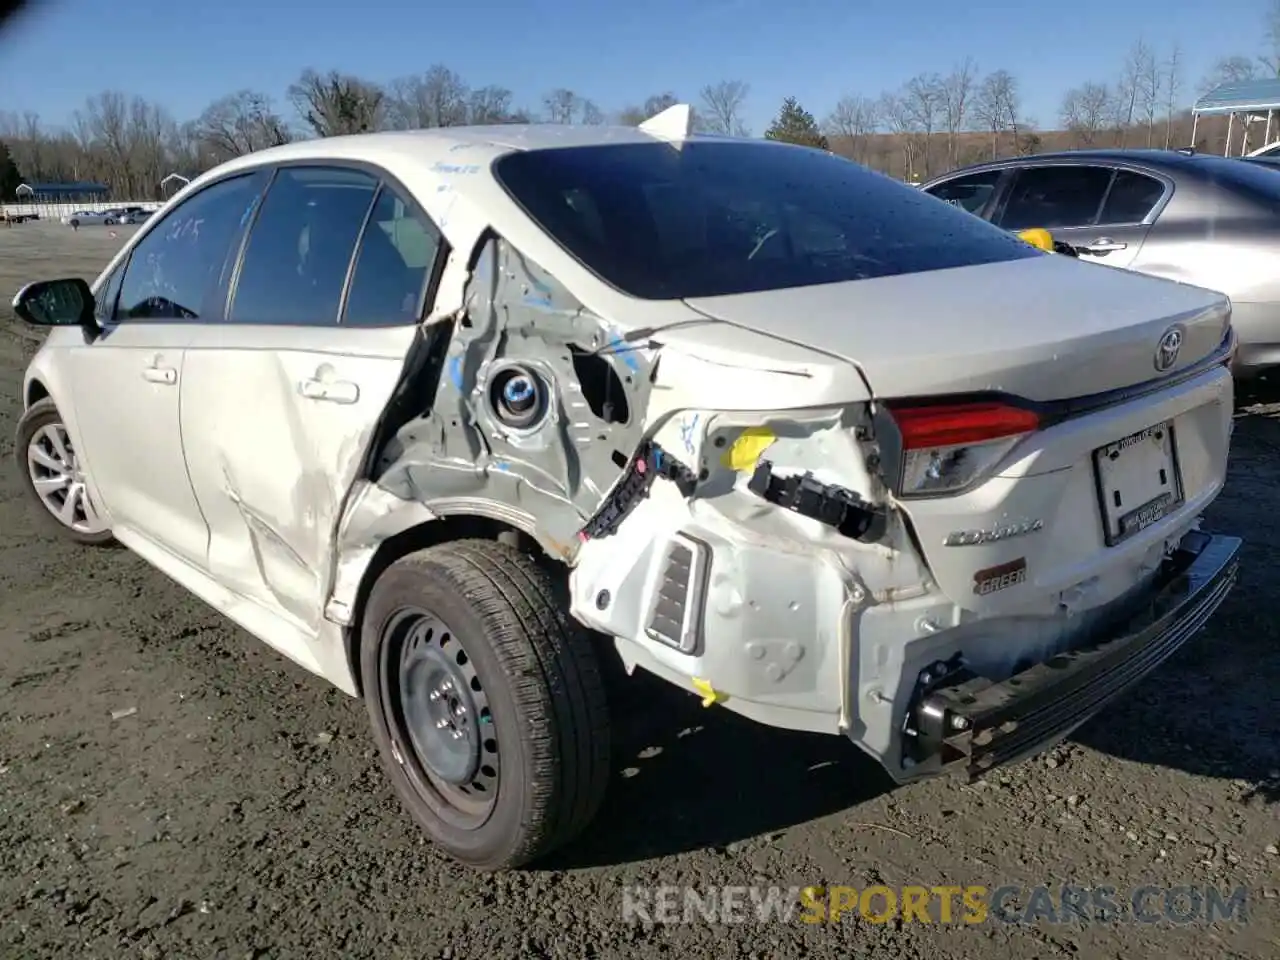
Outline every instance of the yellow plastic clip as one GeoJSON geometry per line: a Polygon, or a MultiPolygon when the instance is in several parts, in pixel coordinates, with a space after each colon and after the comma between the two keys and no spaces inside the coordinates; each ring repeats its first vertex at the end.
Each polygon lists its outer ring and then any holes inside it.
{"type": "Polygon", "coordinates": [[[769,428],[759,427],[751,427],[744,430],[721,458],[722,465],[737,472],[753,471],[761,455],[776,439],[776,435],[769,428]]]}
{"type": "Polygon", "coordinates": [[[696,677],[692,679],[692,684],[697,692],[702,695],[702,699],[701,703],[704,708],[709,707],[718,702],[721,702],[727,699],[726,695],[714,689],[709,681],[696,677]]]}

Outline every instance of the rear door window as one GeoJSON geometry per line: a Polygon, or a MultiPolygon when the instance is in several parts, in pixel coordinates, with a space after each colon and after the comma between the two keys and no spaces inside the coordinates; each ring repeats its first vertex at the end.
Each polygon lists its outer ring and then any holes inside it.
{"type": "Polygon", "coordinates": [[[1163,182],[1152,177],[1130,170],[1118,170],[1106,199],[1098,225],[1125,225],[1141,223],[1152,211],[1164,194],[1165,187],[1163,182]]]}
{"type": "Polygon", "coordinates": [[[287,325],[337,325],[344,286],[358,239],[378,187],[378,179],[361,171],[335,167],[281,167],[268,190],[248,239],[229,315],[230,322],[287,325]]]}
{"type": "Polygon", "coordinates": [[[706,297],[893,276],[1043,255],[1002,230],[897,181],[820,150],[751,142],[694,142],[675,149],[664,143],[631,143],[514,152],[499,159],[492,168],[500,184],[550,237],[602,280],[629,295],[647,299],[706,297]]]}
{"type": "Polygon", "coordinates": [[[1096,222],[1114,172],[1110,167],[1074,165],[1027,167],[1019,170],[1011,187],[999,223],[1007,230],[1070,228],[1088,226],[1096,222]]]}

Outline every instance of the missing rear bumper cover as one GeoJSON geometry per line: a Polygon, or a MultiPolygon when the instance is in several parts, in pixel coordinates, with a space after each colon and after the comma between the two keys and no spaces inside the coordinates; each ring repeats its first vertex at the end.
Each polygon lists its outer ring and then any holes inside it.
{"type": "Polygon", "coordinates": [[[1060,741],[1159,666],[1203,626],[1236,583],[1240,539],[1191,532],[1166,562],[1149,603],[1114,629],[1106,639],[1088,647],[1063,653],[999,683],[965,674],[951,676],[942,685],[927,690],[909,714],[914,735],[907,740],[905,756],[916,763],[938,760],[943,769],[960,768],[972,782],[996,767],[1020,760],[1060,741]]]}

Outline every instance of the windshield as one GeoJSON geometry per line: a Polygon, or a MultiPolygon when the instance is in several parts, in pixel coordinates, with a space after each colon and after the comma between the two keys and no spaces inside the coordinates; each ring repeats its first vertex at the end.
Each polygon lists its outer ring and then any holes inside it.
{"type": "Polygon", "coordinates": [[[751,142],[691,141],[678,148],[662,142],[536,150],[509,154],[494,163],[494,174],[507,191],[550,236],[601,279],[625,293],[648,300],[705,297],[859,280],[1034,257],[1044,255],[1006,232],[943,201],[824,151],[751,142]]]}

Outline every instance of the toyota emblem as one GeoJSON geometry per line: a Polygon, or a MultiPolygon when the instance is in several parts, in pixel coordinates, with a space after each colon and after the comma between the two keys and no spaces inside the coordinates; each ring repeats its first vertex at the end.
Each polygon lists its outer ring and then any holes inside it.
{"type": "Polygon", "coordinates": [[[1165,372],[1172,368],[1178,359],[1183,337],[1182,331],[1177,327],[1172,327],[1165,331],[1159,340],[1154,359],[1156,371],[1165,372]]]}

